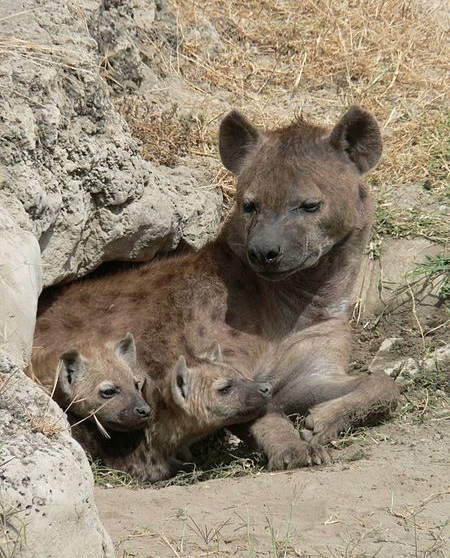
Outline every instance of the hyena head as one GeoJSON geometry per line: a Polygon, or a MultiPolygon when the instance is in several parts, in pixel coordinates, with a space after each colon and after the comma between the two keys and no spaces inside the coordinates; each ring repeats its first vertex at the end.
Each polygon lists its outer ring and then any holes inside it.
{"type": "Polygon", "coordinates": [[[223,164],[237,176],[237,207],[231,219],[228,231],[228,241],[231,248],[248,262],[255,272],[266,279],[274,281],[283,279],[296,272],[315,265],[320,258],[354,231],[366,229],[371,220],[371,206],[368,194],[361,183],[361,175],[378,163],[382,150],[382,142],[377,122],[368,112],[354,106],[347,111],[331,132],[299,119],[289,126],[274,131],[264,131],[257,128],[237,111],[232,111],[221,123],[219,141],[220,154],[223,164]]]}
{"type": "Polygon", "coordinates": [[[170,379],[173,402],[181,409],[193,436],[204,436],[222,427],[232,424],[249,421],[263,413],[267,405],[272,392],[270,383],[254,381],[244,377],[239,371],[222,361],[222,357],[219,345],[215,342],[206,355],[198,360],[193,366],[188,367],[184,356],[180,356],[171,373],[170,379]]]}
{"type": "Polygon", "coordinates": [[[104,428],[119,431],[131,431],[143,428],[150,418],[151,409],[142,394],[144,378],[138,367],[134,340],[132,334],[128,333],[118,343],[110,342],[103,345],[95,344],[87,344],[80,348],[73,348],[63,353],[60,358],[60,369],[58,381],[58,387],[62,392],[69,411],[81,418],[97,419],[104,428]]]}

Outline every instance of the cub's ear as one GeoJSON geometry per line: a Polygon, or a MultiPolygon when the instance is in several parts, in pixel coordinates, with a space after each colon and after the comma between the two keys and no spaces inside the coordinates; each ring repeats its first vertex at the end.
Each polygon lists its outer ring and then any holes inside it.
{"type": "Polygon", "coordinates": [[[132,366],[136,364],[137,357],[136,354],[136,348],[134,338],[132,334],[128,332],[115,346],[115,350],[116,354],[132,366]]]}
{"type": "Polygon", "coordinates": [[[219,131],[219,151],[222,162],[226,168],[237,176],[242,168],[245,159],[255,146],[262,135],[262,133],[255,127],[237,110],[233,110],[222,120],[219,131]]]}
{"type": "Polygon", "coordinates": [[[72,396],[74,383],[87,376],[86,362],[81,355],[78,349],[74,348],[63,353],[60,357],[60,363],[61,369],[59,375],[59,384],[63,392],[67,396],[72,396]]]}
{"type": "Polygon", "coordinates": [[[213,362],[219,362],[223,361],[222,354],[219,343],[215,340],[213,343],[206,353],[205,358],[213,362]]]}
{"type": "Polygon", "coordinates": [[[329,140],[331,144],[336,150],[345,152],[361,174],[366,172],[375,166],[381,157],[382,149],[382,140],[378,124],[374,117],[366,111],[356,106],[351,106],[334,128],[329,136],[329,140]]]}
{"type": "Polygon", "coordinates": [[[180,356],[172,372],[171,379],[171,391],[174,402],[181,408],[185,408],[187,404],[187,400],[189,393],[189,379],[191,372],[187,366],[184,356],[180,356]]]}

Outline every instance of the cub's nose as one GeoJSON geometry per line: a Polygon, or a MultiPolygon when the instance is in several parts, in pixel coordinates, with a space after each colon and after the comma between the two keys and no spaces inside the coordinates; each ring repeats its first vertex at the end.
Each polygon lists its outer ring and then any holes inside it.
{"type": "Polygon", "coordinates": [[[272,394],[272,388],[270,384],[268,383],[261,383],[258,389],[261,394],[266,397],[270,397],[272,394]]]}
{"type": "Polygon", "coordinates": [[[141,405],[137,407],[135,407],[135,409],[136,413],[142,418],[148,418],[150,415],[150,407],[147,405],[141,405]]]}

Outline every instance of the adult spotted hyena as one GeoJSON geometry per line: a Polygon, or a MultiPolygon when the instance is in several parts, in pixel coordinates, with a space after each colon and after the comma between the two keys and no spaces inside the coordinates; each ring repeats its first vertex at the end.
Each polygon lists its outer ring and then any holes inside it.
{"type": "Polygon", "coordinates": [[[63,341],[75,326],[84,336],[107,340],[123,329],[135,332],[138,354],[152,378],[165,378],[182,353],[187,357],[202,352],[216,339],[220,342],[226,362],[272,383],[273,398],[265,414],[239,428],[240,436],[251,440],[266,452],[270,469],[290,468],[326,460],[319,443],[329,442],[343,429],[389,410],[398,398],[397,386],[384,374],[353,377],[346,375],[350,342],[348,311],[351,294],[371,225],[372,208],[369,194],[360,178],[378,162],[383,149],[378,125],[372,115],[357,107],[351,107],[330,132],[300,119],[278,130],[260,130],[235,110],[225,117],[220,128],[219,144],[222,161],[237,177],[236,204],[217,239],[198,252],[161,261],[111,276],[67,286],[37,320],[37,335],[52,343],[63,341]],[[304,413],[311,440],[303,441],[286,416],[291,413],[304,413]],[[77,308],[77,324],[68,308],[77,308]]]}

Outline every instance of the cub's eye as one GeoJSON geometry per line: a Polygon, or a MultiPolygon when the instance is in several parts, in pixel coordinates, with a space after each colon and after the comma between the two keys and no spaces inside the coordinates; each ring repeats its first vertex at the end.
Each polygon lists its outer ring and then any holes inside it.
{"type": "Polygon", "coordinates": [[[248,214],[251,214],[256,212],[257,208],[256,209],[256,204],[252,201],[244,201],[242,207],[244,212],[248,214]]]}
{"type": "Polygon", "coordinates": [[[142,380],[135,380],[134,385],[136,390],[141,391],[143,387],[144,383],[142,380]]]}
{"type": "Polygon", "coordinates": [[[230,392],[232,388],[232,384],[228,384],[218,389],[219,394],[222,395],[226,395],[230,392]]]}
{"type": "Polygon", "coordinates": [[[118,390],[114,388],[105,388],[107,389],[100,390],[100,396],[106,399],[109,399],[115,396],[118,392],[118,390]]]}
{"type": "Polygon", "coordinates": [[[299,209],[301,209],[307,212],[314,212],[318,210],[319,210],[321,203],[320,201],[312,201],[310,202],[306,202],[302,203],[299,209]]]}

